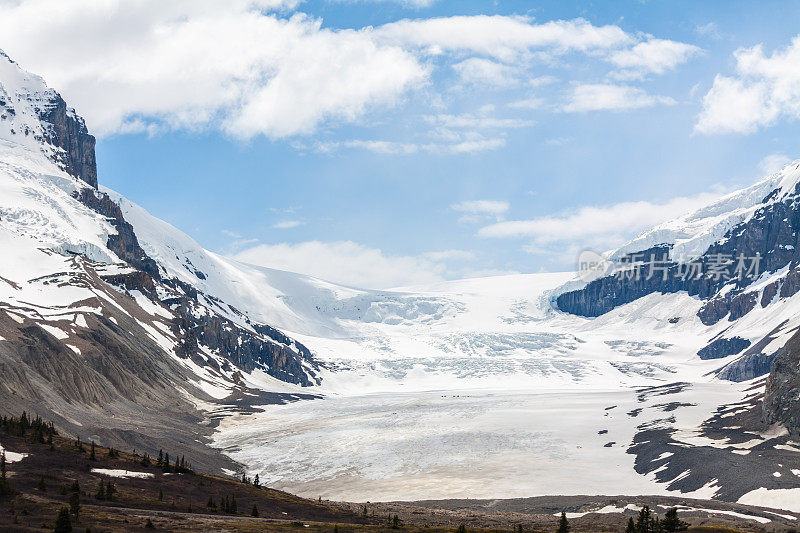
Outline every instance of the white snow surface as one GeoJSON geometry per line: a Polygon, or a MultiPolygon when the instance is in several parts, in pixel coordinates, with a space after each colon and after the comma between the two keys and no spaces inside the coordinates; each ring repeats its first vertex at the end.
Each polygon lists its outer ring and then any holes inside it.
{"type": "MultiPolygon", "coordinates": [[[[275,380],[260,369],[242,377],[248,385],[276,392],[314,392],[324,399],[263,408],[263,413],[223,418],[215,442],[271,484],[305,495],[358,500],[530,496],[538,494],[663,493],[665,485],[633,471],[633,456],[625,452],[639,424],[650,422],[669,425],[689,445],[698,444],[697,426],[719,407],[740,401],[752,383],[736,384],[715,380],[713,372],[737,357],[700,361],[695,352],[720,333],[757,342],[782,323],[768,348],[777,350],[800,324],[800,295],[757,307],[737,321],[704,326],[695,315],[703,302],[686,294],[652,294],[592,320],[565,314],[552,307],[554,296],[576,277],[571,273],[497,276],[378,291],[345,287],[306,276],[244,264],[205,250],[188,236],[107,188],[121,207],[146,252],[157,261],[166,274],[190,283],[209,298],[197,312],[214,310],[248,329],[247,319],[275,326],[309,347],[323,364],[321,386],[309,390],[275,380]],[[673,411],[674,421],[664,422],[655,399],[639,399],[634,388],[679,381],[692,386],[669,399],[692,405],[673,411]],[[624,413],[639,407],[644,411],[635,419],[624,413]]],[[[47,281],[87,273],[85,256],[110,272],[127,269],[105,245],[113,228],[105,218],[79,204],[71,195],[84,185],[49,160],[53,148],[43,144],[33,108],[50,94],[41,79],[24,73],[0,55],[2,98],[14,106],[15,114],[0,120],[0,247],[5,251],[0,271],[0,311],[19,323],[35,321],[66,342],[102,308],[80,304],[93,298],[118,306],[108,294],[75,284],[63,285],[47,281]]],[[[645,234],[616,253],[673,241],[673,253],[695,255],[737,223],[752,216],[770,190],[778,188],[777,199],[791,192],[800,177],[800,163],[793,163],[768,179],[645,234]]],[[[169,310],[135,292],[131,295],[153,320],[139,325],[173,358],[174,335],[157,324],[170,318],[169,310]]],[[[230,391],[232,378],[181,360],[196,375],[195,388],[216,399],[230,391]]],[[[754,491],[747,498],[782,497],[791,493],[754,491]]],[[[711,498],[718,489],[711,481],[696,494],[711,498]]],[[[782,273],[767,273],[755,290],[782,273]]],[[[704,445],[727,446],[725,442],[702,441],[704,445]]],[[[195,398],[198,407],[216,407],[195,398]]]]}
{"type": "Polygon", "coordinates": [[[674,244],[670,254],[673,259],[685,261],[702,255],[710,245],[720,240],[734,226],[751,218],[757,210],[771,203],[778,202],[793,192],[800,178],[800,159],[786,165],[779,171],[746,188],[723,196],[711,204],[661,224],[645,232],[621,247],[608,253],[613,260],[625,255],[647,249],[659,244],[674,244]],[[767,203],[763,202],[771,192],[778,191],[767,203]]]}
{"type": "Polygon", "coordinates": [[[93,468],[92,467],[91,472],[117,478],[138,478],[145,479],[154,477],[153,473],[126,470],[122,469],[115,469],[93,468]]]}
{"type": "Polygon", "coordinates": [[[6,449],[0,444],[0,453],[5,453],[6,462],[10,464],[16,462],[20,461],[29,455],[27,453],[15,452],[6,449]]]}

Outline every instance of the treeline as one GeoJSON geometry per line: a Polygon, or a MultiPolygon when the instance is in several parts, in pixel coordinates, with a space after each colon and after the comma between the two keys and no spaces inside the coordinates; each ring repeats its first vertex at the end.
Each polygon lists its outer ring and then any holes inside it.
{"type": "Polygon", "coordinates": [[[673,532],[684,531],[688,529],[689,524],[678,519],[677,508],[667,510],[663,519],[660,519],[657,514],[653,513],[648,506],[644,506],[640,511],[636,521],[631,517],[628,522],[625,531],[627,533],[669,533],[673,532]]]}
{"type": "Polygon", "coordinates": [[[52,444],[53,440],[53,436],[58,435],[52,422],[46,422],[38,415],[31,419],[25,411],[18,417],[12,417],[3,416],[0,420],[0,426],[7,434],[19,437],[23,437],[30,436],[34,442],[42,444],[52,444]]]}
{"type": "MultiPolygon", "coordinates": [[[[155,462],[156,466],[160,467],[164,473],[195,473],[192,469],[191,464],[186,462],[185,456],[175,457],[174,465],[171,461],[169,453],[164,453],[163,450],[159,450],[158,456],[155,462]]],[[[146,453],[140,463],[144,466],[149,466],[150,462],[149,458],[146,453]]]]}

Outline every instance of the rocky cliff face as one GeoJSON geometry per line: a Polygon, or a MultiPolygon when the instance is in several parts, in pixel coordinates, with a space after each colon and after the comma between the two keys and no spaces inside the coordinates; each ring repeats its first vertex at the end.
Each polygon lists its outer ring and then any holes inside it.
{"type": "MultiPolygon", "coordinates": [[[[224,301],[191,285],[206,277],[186,259],[189,280],[178,278],[145,250],[134,226],[126,219],[118,201],[98,190],[95,144],[82,119],[41,78],[27,73],[0,51],[0,177],[4,192],[0,200],[0,245],[7,252],[0,271],[0,414],[17,415],[24,409],[54,420],[62,432],[118,447],[156,452],[161,448],[192,456],[195,464],[210,467],[234,465],[206,446],[215,422],[195,405],[227,407],[258,395],[261,372],[288,383],[304,386],[318,384],[317,365],[310,350],[276,329],[248,317],[224,301]]],[[[280,392],[259,400],[265,403],[291,398],[280,392]]]]}
{"type": "Polygon", "coordinates": [[[95,137],[89,134],[83,119],[77,115],[73,109],[67,107],[66,103],[61,96],[53,91],[51,100],[39,110],[39,116],[45,127],[45,141],[59,149],[54,152],[53,157],[56,163],[69,174],[80,179],[96,190],[98,186],[95,150],[95,137]]]}
{"type": "Polygon", "coordinates": [[[704,274],[699,280],[690,274],[688,265],[672,259],[661,261],[672,250],[670,245],[657,246],[624,257],[622,262],[649,261],[661,262],[651,277],[647,266],[635,277],[622,275],[606,276],[591,282],[584,288],[562,294],[556,299],[558,308],[569,313],[590,317],[599,316],[617,307],[652,293],[671,293],[683,291],[707,301],[698,314],[704,324],[711,325],[727,317],[731,322],[745,315],[759,303],[765,307],[778,292],[781,297],[793,296],[800,288],[800,273],[795,269],[800,261],[800,244],[797,239],[800,228],[800,183],[780,202],[770,202],[775,197],[769,196],[763,200],[764,206],[749,220],[736,226],[727,232],[721,241],[713,244],[695,260],[704,274]],[[792,268],[783,279],[759,293],[748,292],[747,288],[755,278],[728,279],[723,275],[717,277],[706,275],[721,256],[734,261],[728,272],[733,273],[738,256],[760,257],[759,272],[775,272],[788,265],[792,268]],[[729,290],[719,293],[728,284],[729,290]]]}
{"type": "Polygon", "coordinates": [[[800,332],[798,332],[779,350],[774,360],[766,385],[763,406],[764,419],[769,423],[779,422],[785,425],[794,437],[800,436],[800,332]]]}
{"type": "Polygon", "coordinates": [[[88,131],[84,121],[64,100],[55,90],[48,88],[43,79],[26,72],[0,50],[0,138],[43,152],[62,170],[96,189],[98,185],[95,151],[95,139],[88,131]]]}
{"type": "MultiPolygon", "coordinates": [[[[165,282],[176,289],[173,296],[162,301],[177,315],[172,322],[172,330],[180,341],[176,351],[180,356],[189,358],[198,365],[219,368],[218,362],[206,355],[206,351],[223,354],[229,365],[226,370],[239,369],[249,373],[259,368],[279,380],[304,386],[319,384],[314,371],[315,365],[311,352],[303,345],[268,326],[259,324],[250,324],[252,330],[240,327],[235,322],[198,306],[199,293],[187,284],[174,279],[165,282]]],[[[244,315],[238,315],[245,320],[244,315]]]]}
{"type": "Polygon", "coordinates": [[[139,270],[145,272],[154,278],[161,279],[157,263],[149,257],[141,247],[135,234],[133,227],[126,221],[118,204],[113,201],[107,194],[85,188],[76,192],[75,196],[78,201],[107,218],[117,232],[108,236],[107,248],[120,258],[139,270]]]}
{"type": "MultiPolygon", "coordinates": [[[[782,180],[757,204],[750,217],[734,225],[696,257],[682,261],[674,256],[673,244],[658,245],[635,253],[628,253],[619,258],[625,266],[640,260],[645,263],[637,275],[621,272],[592,281],[582,288],[560,294],[555,305],[562,311],[589,317],[599,316],[617,307],[652,293],[673,293],[684,291],[704,302],[697,314],[703,325],[712,326],[724,320],[734,324],[757,308],[765,308],[778,301],[790,298],[800,291],[800,185],[795,174],[800,167],[795,163],[783,170],[782,180]],[[760,259],[757,272],[730,279],[725,275],[712,275],[715,266],[723,257],[729,262],[727,273],[733,274],[739,257],[760,259]],[[700,278],[685,275],[693,261],[703,274],[700,278]],[[648,265],[653,262],[659,267],[651,273],[648,265]],[[771,276],[765,282],[762,275],[771,276]]],[[[722,379],[739,382],[769,374],[764,405],[765,421],[785,423],[794,433],[800,431],[800,341],[796,337],[777,353],[773,341],[783,324],[774,324],[776,330],[762,339],[752,341],[734,336],[723,336],[714,339],[697,354],[702,359],[724,358],[744,351],[741,356],[717,370],[716,375],[722,379]]]]}

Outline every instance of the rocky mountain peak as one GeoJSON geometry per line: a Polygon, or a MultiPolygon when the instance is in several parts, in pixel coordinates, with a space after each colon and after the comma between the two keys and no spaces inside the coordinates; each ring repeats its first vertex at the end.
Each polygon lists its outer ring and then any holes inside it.
{"type": "Polygon", "coordinates": [[[89,134],[84,121],[72,108],[68,107],[59,93],[48,87],[42,78],[27,72],[0,50],[0,142],[23,147],[33,151],[41,151],[63,171],[97,189],[97,173],[95,153],[95,138],[89,134]]]}

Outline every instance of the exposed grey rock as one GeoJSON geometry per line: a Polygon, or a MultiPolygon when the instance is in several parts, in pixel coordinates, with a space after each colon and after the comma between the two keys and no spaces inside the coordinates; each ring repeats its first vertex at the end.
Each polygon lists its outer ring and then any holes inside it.
{"type": "MultiPolygon", "coordinates": [[[[666,280],[658,273],[652,276],[642,275],[637,277],[607,276],[591,282],[581,289],[560,294],[556,301],[557,307],[563,311],[583,316],[599,316],[617,307],[652,293],[672,293],[682,291],[708,301],[697,315],[705,325],[714,324],[730,313],[733,321],[750,311],[758,301],[755,294],[744,294],[748,285],[753,280],[748,278],[728,280],[723,276],[718,279],[706,277],[700,279],[682,278],[677,263],[671,262],[666,264],[668,270],[666,280]],[[735,286],[723,296],[715,296],[730,281],[735,286]]],[[[800,291],[800,274],[796,265],[800,264],[800,244],[798,240],[800,225],[799,193],[797,188],[783,201],[765,205],[749,220],[730,229],[720,241],[712,245],[697,260],[703,264],[703,271],[707,272],[707,266],[718,253],[733,257],[753,257],[758,253],[761,257],[760,272],[773,272],[788,265],[792,266],[781,285],[780,297],[788,297],[800,291]]],[[[670,245],[660,245],[629,256],[660,261],[669,249],[670,245]]],[[[771,287],[762,297],[762,306],[773,299],[778,287],[771,287]]]]}
{"type": "Polygon", "coordinates": [[[315,385],[312,367],[316,366],[311,353],[305,346],[272,328],[263,324],[252,325],[254,331],[242,328],[230,320],[215,314],[201,314],[193,312],[196,307],[198,292],[191,286],[176,280],[169,280],[167,283],[179,288],[181,296],[163,301],[178,315],[172,324],[173,331],[179,336],[180,342],[177,351],[180,356],[191,358],[200,365],[217,364],[202,354],[200,344],[222,354],[235,367],[248,372],[259,368],[280,380],[305,386],[315,385]],[[308,367],[304,367],[303,362],[308,363],[308,367]]]}
{"type": "Polygon", "coordinates": [[[700,350],[696,353],[704,360],[722,358],[739,353],[751,344],[749,340],[734,336],[730,338],[720,338],[716,339],[700,350]]]}
{"type": "Polygon", "coordinates": [[[95,152],[95,137],[89,134],[83,119],[75,114],[74,110],[69,109],[61,96],[54,91],[50,91],[52,95],[50,102],[39,111],[40,119],[45,126],[46,142],[62,150],[56,156],[56,161],[68,173],[80,179],[97,190],[98,185],[95,152]]]}
{"type": "Polygon", "coordinates": [[[800,436],[800,331],[795,333],[783,347],[779,350],[773,362],[771,371],[767,379],[763,407],[763,412],[766,422],[771,424],[777,422],[784,424],[793,436],[800,436]]]}
{"type": "Polygon", "coordinates": [[[736,382],[740,382],[750,380],[765,375],[770,372],[775,353],[770,354],[758,353],[748,353],[725,366],[717,372],[717,376],[721,379],[736,382]]]}
{"type": "Polygon", "coordinates": [[[107,247],[121,259],[138,269],[157,279],[161,279],[157,263],[147,255],[140,245],[131,224],[126,221],[119,205],[106,194],[90,189],[83,188],[76,193],[76,198],[86,206],[106,217],[116,230],[117,234],[108,236],[107,247]]]}

